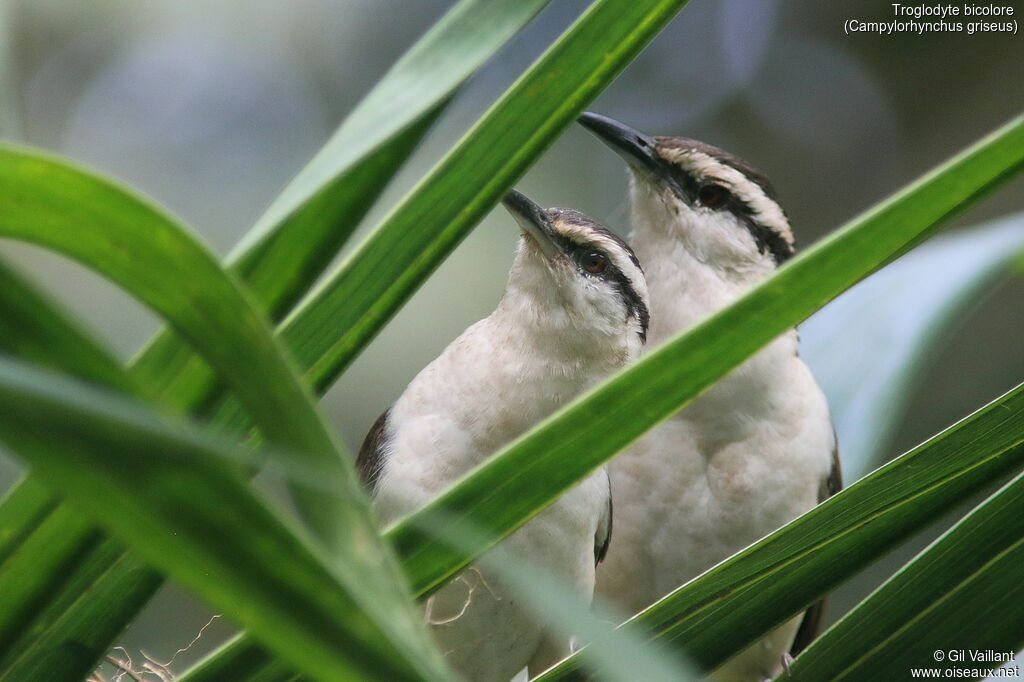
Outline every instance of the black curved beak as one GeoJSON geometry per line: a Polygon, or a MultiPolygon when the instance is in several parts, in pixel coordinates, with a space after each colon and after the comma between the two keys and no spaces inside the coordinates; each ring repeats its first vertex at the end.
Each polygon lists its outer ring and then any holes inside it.
{"type": "Polygon", "coordinates": [[[615,151],[633,168],[647,172],[659,178],[665,178],[667,171],[665,165],[655,152],[655,139],[611,118],[590,112],[584,112],[578,119],[579,123],[590,131],[615,151]]]}
{"type": "Polygon", "coordinates": [[[505,207],[512,215],[523,232],[533,239],[546,256],[551,257],[560,250],[553,238],[553,230],[549,216],[543,209],[517,190],[510,190],[505,196],[502,201],[505,207]]]}

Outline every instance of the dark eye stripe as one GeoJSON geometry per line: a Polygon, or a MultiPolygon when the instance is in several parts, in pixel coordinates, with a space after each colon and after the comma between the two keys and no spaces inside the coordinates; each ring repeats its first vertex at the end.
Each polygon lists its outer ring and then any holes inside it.
{"type": "MultiPolygon", "coordinates": [[[[735,193],[730,192],[727,200],[722,206],[714,206],[715,210],[726,211],[735,216],[750,232],[760,253],[769,252],[778,266],[794,255],[795,249],[785,238],[772,228],[758,222],[755,217],[755,212],[748,204],[737,197],[735,193]]],[[[674,164],[671,167],[671,185],[674,192],[682,199],[692,206],[700,205],[699,196],[701,185],[721,182],[713,178],[706,178],[701,182],[674,164]]]]}
{"type": "Polygon", "coordinates": [[[629,279],[616,268],[614,269],[618,276],[611,280],[617,285],[620,295],[626,306],[627,314],[637,320],[640,325],[639,339],[645,344],[649,321],[649,311],[644,301],[637,293],[629,279]]]}
{"type": "MultiPolygon", "coordinates": [[[[646,335],[649,323],[649,311],[647,305],[637,292],[630,279],[613,261],[609,256],[605,256],[609,259],[606,267],[599,273],[592,273],[585,271],[586,276],[594,277],[613,284],[616,288],[627,310],[627,315],[637,320],[641,328],[639,335],[642,342],[646,343],[646,335]]],[[[601,251],[593,247],[583,246],[578,249],[584,252],[601,251]]],[[[639,265],[628,246],[626,252],[632,256],[631,261],[639,267],[639,265]]]]}
{"type": "MultiPolygon", "coordinates": [[[[621,270],[609,256],[607,265],[604,270],[598,273],[591,273],[583,270],[585,276],[596,278],[614,285],[626,309],[627,315],[636,319],[640,326],[639,337],[642,343],[646,343],[647,333],[649,325],[649,310],[643,299],[637,292],[628,276],[621,270]]],[[[568,250],[571,254],[574,250],[585,251],[597,251],[593,246],[579,245],[560,235],[555,238],[569,246],[568,250]]],[[[640,269],[639,264],[631,250],[627,250],[632,262],[640,269]]]]}
{"type": "MultiPolygon", "coordinates": [[[[629,278],[620,270],[606,250],[589,241],[580,243],[563,234],[555,233],[552,237],[564,253],[571,254],[577,249],[585,249],[598,250],[608,255],[609,263],[605,270],[599,274],[585,273],[589,276],[601,278],[615,286],[627,310],[627,315],[637,320],[641,328],[638,337],[645,343],[649,322],[649,311],[645,302],[638,294],[629,278]]],[[[564,222],[580,225],[614,244],[624,252],[638,271],[643,272],[640,262],[630,246],[616,234],[603,225],[592,220],[580,213],[571,209],[555,208],[548,210],[549,214],[564,222]]]]}

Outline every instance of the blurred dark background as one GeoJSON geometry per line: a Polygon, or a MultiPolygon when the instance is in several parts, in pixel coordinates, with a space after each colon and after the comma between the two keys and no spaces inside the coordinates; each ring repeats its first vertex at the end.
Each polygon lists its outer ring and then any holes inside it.
{"type": "MultiPolygon", "coordinates": [[[[68,0],[16,0],[0,6],[2,63],[0,109],[4,137],[65,155],[123,179],[177,213],[222,255],[238,241],[277,192],[327,139],[336,125],[393,62],[452,3],[440,0],[247,0],[107,0],[85,4],[68,0]]],[[[712,142],[745,157],[773,179],[802,245],[808,244],[1024,109],[1024,38],[1010,34],[843,35],[844,19],[879,21],[893,18],[889,1],[694,0],[591,107],[652,133],[682,134],[712,142]]],[[[501,293],[517,232],[499,209],[469,237],[327,396],[325,410],[354,449],[373,420],[456,334],[491,310],[501,293]]],[[[927,375],[911,395],[912,407],[887,452],[896,455],[1014,385],[1024,376],[1022,280],[1009,280],[979,302],[927,363],[927,375]]],[[[366,222],[364,229],[397,200],[588,3],[577,0],[557,0],[467,85],[366,222]]],[[[545,205],[572,205],[626,232],[625,173],[617,158],[576,128],[569,130],[519,183],[519,188],[545,205]]],[[[129,298],[92,274],[31,247],[3,243],[0,253],[38,280],[126,359],[157,329],[157,320],[129,298]]],[[[191,639],[210,615],[170,588],[125,637],[125,644],[164,660],[191,639]]],[[[928,538],[923,536],[846,586],[834,600],[833,616],[848,608],[928,538]]],[[[1020,178],[956,221],[963,226],[1024,209],[1020,178]]],[[[225,635],[229,627],[218,620],[197,649],[178,656],[181,663],[225,635]]],[[[0,491],[14,480],[16,465],[0,460],[0,491]]]]}

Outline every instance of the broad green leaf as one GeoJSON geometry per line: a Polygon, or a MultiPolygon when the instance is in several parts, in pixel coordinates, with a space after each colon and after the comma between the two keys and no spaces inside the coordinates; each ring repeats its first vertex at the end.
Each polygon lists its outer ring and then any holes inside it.
{"type": "Polygon", "coordinates": [[[79,511],[66,505],[57,505],[50,490],[34,480],[18,489],[16,498],[11,501],[11,519],[25,524],[33,529],[32,533],[7,533],[11,524],[4,524],[0,560],[0,636],[0,641],[15,641],[32,619],[38,609],[48,601],[54,586],[62,583],[66,572],[77,570],[90,546],[96,543],[99,531],[84,519],[79,511]],[[12,571],[7,558],[17,551],[20,561],[31,562],[36,570],[32,572],[12,571]],[[74,533],[64,532],[67,527],[75,529],[74,533]]]}
{"type": "MultiPolygon", "coordinates": [[[[120,285],[168,320],[220,373],[272,441],[298,449],[303,448],[327,464],[335,463],[332,475],[340,490],[358,490],[349,466],[347,470],[310,397],[252,302],[202,245],[170,217],[111,182],[57,160],[16,148],[0,148],[0,236],[32,242],[78,261],[120,285]]],[[[313,528],[330,547],[338,540],[339,506],[318,493],[297,490],[297,498],[313,528]]]]}
{"type": "MultiPolygon", "coordinates": [[[[778,272],[732,305],[682,333],[572,403],[506,447],[425,506],[422,513],[442,512],[471,519],[479,528],[490,532],[495,543],[609,458],[671,414],[764,345],[866,275],[934,232],[942,220],[1024,167],[1024,119],[1023,115],[900,191],[785,264],[778,272]]],[[[469,557],[420,532],[407,520],[399,522],[390,532],[415,592],[432,590],[465,566],[469,557]]]]}
{"type": "Polygon", "coordinates": [[[82,510],[121,536],[153,563],[249,629],[280,656],[315,679],[452,680],[434,653],[414,657],[391,643],[396,638],[372,618],[336,568],[339,562],[326,556],[307,534],[276,511],[238,476],[238,444],[212,439],[184,422],[161,419],[138,404],[11,360],[0,359],[0,437],[82,510]]]}
{"type": "MultiPolygon", "coordinates": [[[[1024,468],[1024,384],[872,473],[789,524],[684,585],[630,620],[630,626],[646,629],[659,640],[682,647],[690,660],[704,669],[712,669],[771,628],[788,620],[949,508],[984,487],[1024,468]]],[[[537,681],[548,682],[581,679],[577,657],[571,657],[537,681]]]]}
{"type": "MultiPolygon", "coordinates": [[[[31,525],[32,532],[21,539],[16,548],[17,563],[8,561],[0,566],[0,638],[11,657],[0,669],[0,679],[6,681],[61,680],[60,669],[77,663],[79,668],[88,670],[96,665],[96,657],[83,649],[88,639],[63,640],[46,657],[18,657],[22,643],[46,631],[35,629],[38,624],[81,620],[77,613],[67,609],[86,593],[95,600],[118,595],[120,590],[136,588],[135,581],[126,579],[112,589],[100,579],[114,563],[123,564],[118,546],[99,541],[102,534],[97,526],[75,506],[65,503],[57,504],[50,488],[45,488],[35,476],[17,489],[17,500],[33,492],[53,502],[57,506],[31,525]],[[33,565],[35,571],[18,570],[25,564],[33,565]],[[60,661],[58,665],[49,665],[50,660],[60,661]]],[[[151,570],[138,561],[136,572],[129,577],[144,579],[151,570]]],[[[79,622],[80,626],[88,628],[89,622],[79,622]]],[[[18,520],[26,517],[13,515],[18,520]]]]}
{"type": "MultiPolygon", "coordinates": [[[[1024,476],[1019,475],[939,538],[820,637],[792,665],[791,674],[779,680],[885,680],[909,678],[911,668],[928,668],[989,671],[1000,666],[1001,662],[974,661],[973,653],[994,651],[1011,657],[1024,643],[1024,630],[1020,623],[1020,607],[1024,600],[1024,584],[1019,575],[1024,553],[1024,476]],[[954,660],[963,651],[964,659],[954,660]]],[[[976,680],[987,676],[990,671],[962,677],[976,680]]]]}
{"type": "MultiPolygon", "coordinates": [[[[95,665],[97,648],[104,649],[120,628],[105,627],[70,606],[85,595],[113,611],[133,595],[150,594],[159,582],[154,572],[131,555],[123,557],[120,543],[101,540],[101,531],[72,506],[63,503],[35,477],[29,477],[5,496],[0,506],[0,642],[1,680],[61,679],[60,668],[81,671],[72,678],[78,679],[95,665]],[[79,647],[56,646],[49,657],[32,651],[25,641],[63,627],[80,634],[59,641],[75,641],[79,647]],[[121,579],[115,583],[105,578],[114,565],[121,579]]],[[[101,384],[145,396],[146,386],[136,387],[119,363],[37,290],[5,267],[0,266],[0,351],[101,384]]]]}
{"type": "Polygon", "coordinates": [[[902,417],[912,389],[928,366],[928,360],[953,326],[978,299],[1009,271],[1015,259],[1024,253],[1024,215],[1015,215],[935,239],[875,274],[835,300],[801,326],[801,354],[814,371],[827,395],[842,449],[844,473],[848,480],[855,480],[872,468],[902,417]]]}
{"type": "MultiPolygon", "coordinates": [[[[63,504],[33,476],[13,489],[3,498],[0,519],[0,626],[0,642],[10,642],[15,648],[26,633],[36,634],[30,625],[38,622],[40,614],[51,612],[57,617],[62,616],[69,600],[53,597],[89,593],[101,600],[108,595],[104,585],[95,581],[119,557],[109,551],[111,545],[99,542],[100,531],[85,519],[76,508],[63,504]]],[[[115,359],[80,329],[44,296],[4,266],[0,266],[0,352],[16,356],[118,389],[141,393],[115,359]]],[[[29,660],[28,670],[16,668],[12,676],[0,678],[25,680],[51,678],[54,672],[45,659],[29,660]]],[[[65,647],[61,652],[64,662],[80,657],[78,649],[65,647]]],[[[132,590],[136,583],[123,580],[118,590],[132,590]]],[[[91,666],[95,659],[94,655],[83,662],[82,667],[91,666]]]]}
{"type": "MultiPolygon", "coordinates": [[[[251,285],[258,302],[271,313],[279,313],[306,291],[382,189],[465,78],[488,59],[546,3],[535,0],[462,0],[396,64],[342,125],[328,146],[335,155],[324,150],[263,219],[245,248],[236,249],[229,260],[230,267],[251,285]]],[[[10,643],[21,663],[58,679],[62,674],[74,680],[85,676],[111,641],[159,585],[160,577],[130,555],[123,555],[87,590],[54,596],[53,608],[41,613],[29,640],[10,643]],[[61,643],[70,639],[80,643],[73,653],[61,648],[61,643]]],[[[180,339],[165,331],[154,341],[134,366],[134,375],[166,404],[194,410],[203,409],[216,383],[208,367],[180,339]]],[[[91,556],[117,556],[115,542],[105,540],[100,548],[90,534],[91,556]]],[[[82,555],[63,556],[69,564],[82,559],[82,572],[92,575],[82,555]]],[[[65,533],[91,534],[91,528],[65,526],[65,533]]],[[[32,564],[21,564],[22,575],[34,572],[32,564]]],[[[0,505],[0,525],[7,517],[5,508],[0,505]]],[[[16,665],[11,674],[21,675],[16,665]]]]}
{"type": "Polygon", "coordinates": [[[434,650],[416,614],[403,594],[402,582],[390,550],[377,540],[376,528],[350,462],[342,457],[319,415],[311,397],[251,300],[200,244],[164,213],[110,182],[66,164],[21,150],[0,149],[0,195],[4,209],[0,214],[0,235],[39,244],[83,263],[117,283],[159,312],[216,368],[254,416],[269,440],[293,449],[303,448],[322,469],[322,478],[329,492],[298,481],[292,489],[305,519],[336,560],[336,569],[352,596],[407,658],[429,660],[434,650]]]}

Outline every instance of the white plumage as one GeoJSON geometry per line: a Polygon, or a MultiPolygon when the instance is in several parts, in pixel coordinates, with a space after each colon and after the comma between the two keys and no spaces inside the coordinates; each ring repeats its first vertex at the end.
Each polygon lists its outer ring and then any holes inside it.
{"type": "MultiPolygon", "coordinates": [[[[635,613],[692,578],[808,510],[838,487],[834,435],[825,398],[799,354],[796,331],[785,333],[612,461],[609,466],[615,505],[615,540],[598,574],[597,593],[635,613]]],[[[603,117],[588,115],[580,121],[623,154],[631,166],[632,245],[645,267],[651,298],[650,348],[728,305],[772,273],[793,248],[789,224],[763,178],[735,156],[686,138],[650,138],[603,117]]],[[[798,618],[761,640],[712,674],[715,680],[742,682],[774,677],[802,619],[798,618]]]]}
{"type": "MultiPolygon", "coordinates": [[[[374,486],[377,511],[385,524],[413,511],[507,443],[639,353],[646,324],[646,307],[641,320],[622,288],[624,281],[645,304],[646,291],[642,275],[627,247],[601,227],[577,213],[558,209],[543,212],[516,194],[505,201],[528,233],[520,242],[504,296],[491,316],[471,326],[418,374],[370,434],[361,454],[360,469],[374,486]],[[608,260],[602,273],[586,273],[580,262],[598,253],[608,260]]],[[[506,682],[527,664],[535,674],[569,653],[569,639],[550,633],[526,610],[495,574],[474,565],[427,601],[426,616],[447,660],[465,679],[483,682],[506,682]]],[[[601,468],[501,543],[511,556],[523,557],[549,569],[589,601],[595,582],[595,552],[607,543],[610,510],[608,477],[601,468]]]]}

